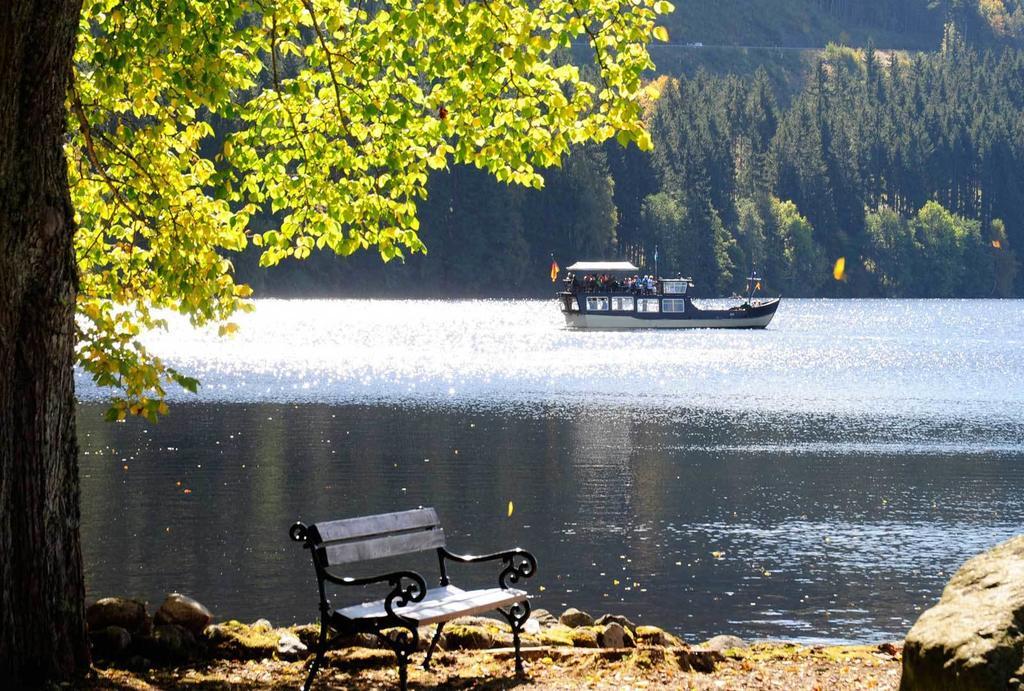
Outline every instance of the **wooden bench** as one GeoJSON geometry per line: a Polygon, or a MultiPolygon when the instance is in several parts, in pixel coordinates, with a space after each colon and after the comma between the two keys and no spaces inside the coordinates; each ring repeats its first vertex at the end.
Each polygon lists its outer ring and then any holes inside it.
{"type": "Polygon", "coordinates": [[[523,674],[519,637],[531,611],[527,593],[510,586],[536,573],[536,560],[530,553],[520,548],[479,556],[453,554],[446,549],[445,537],[434,508],[413,510],[310,524],[294,523],[289,532],[291,538],[311,550],[319,590],[321,627],[315,656],[303,688],[308,691],[335,633],[335,638],[360,633],[372,633],[396,653],[401,690],[407,688],[407,662],[419,644],[418,627],[436,624],[436,629],[422,665],[427,670],[445,623],[457,617],[497,610],[512,627],[516,674],[523,674]],[[340,575],[335,567],[436,549],[439,566],[439,587],[428,588],[425,579],[416,571],[399,571],[366,578],[354,578],[340,575]],[[447,561],[467,564],[496,561],[504,565],[497,578],[499,587],[464,591],[450,583],[446,568],[447,561]],[[327,585],[360,586],[384,583],[391,586],[390,592],[382,599],[335,609],[328,600],[327,585]]]}

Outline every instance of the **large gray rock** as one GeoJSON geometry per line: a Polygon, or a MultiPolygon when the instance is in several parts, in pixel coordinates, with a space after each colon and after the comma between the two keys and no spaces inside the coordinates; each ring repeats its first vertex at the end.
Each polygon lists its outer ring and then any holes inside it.
{"type": "Polygon", "coordinates": [[[952,689],[967,691],[1024,689],[1024,535],[1013,538],[966,562],[956,573],[945,588],[938,604],[923,613],[907,635],[903,652],[903,670],[900,687],[901,691],[952,689]]]}
{"type": "Polygon", "coordinates": [[[559,623],[557,618],[547,610],[542,608],[531,611],[530,619],[536,620],[541,627],[547,628],[555,625],[559,623]]]}
{"type": "Polygon", "coordinates": [[[700,649],[720,652],[725,650],[746,648],[749,646],[740,638],[733,635],[718,635],[700,644],[700,649]]]}
{"type": "Polygon", "coordinates": [[[150,631],[152,623],[147,614],[145,603],[135,600],[119,597],[107,597],[99,600],[89,606],[86,611],[87,625],[90,631],[97,632],[112,626],[121,628],[132,634],[145,634],[150,631]]]}
{"type": "Polygon", "coordinates": [[[188,630],[197,636],[212,622],[212,615],[208,609],[200,603],[190,597],[177,593],[171,593],[167,597],[155,615],[154,621],[158,625],[170,624],[180,626],[188,630]]]}
{"type": "Polygon", "coordinates": [[[636,629],[637,625],[626,617],[622,615],[618,615],[606,613],[597,619],[594,623],[598,626],[605,626],[610,623],[617,623],[624,628],[632,631],[636,629]]]}
{"type": "Polygon", "coordinates": [[[282,630],[279,634],[277,652],[279,657],[288,660],[293,660],[305,657],[307,654],[307,648],[295,634],[287,630],[282,630]]]}
{"type": "Polygon", "coordinates": [[[587,613],[574,608],[569,608],[562,613],[559,619],[561,624],[571,628],[586,627],[594,625],[593,617],[587,613]]]}
{"type": "Polygon", "coordinates": [[[629,632],[619,622],[612,621],[605,625],[602,631],[598,633],[598,643],[601,648],[619,648],[634,647],[635,644],[629,632]]]}

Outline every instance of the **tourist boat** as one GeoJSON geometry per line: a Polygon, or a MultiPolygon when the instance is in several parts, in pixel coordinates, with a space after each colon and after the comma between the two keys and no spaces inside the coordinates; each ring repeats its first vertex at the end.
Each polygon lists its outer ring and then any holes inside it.
{"type": "Polygon", "coordinates": [[[700,309],[691,300],[688,290],[694,284],[690,278],[660,278],[643,281],[641,286],[625,287],[622,279],[639,274],[639,268],[628,262],[578,262],[566,268],[568,273],[563,281],[564,288],[557,296],[567,327],[596,329],[660,328],[765,328],[773,318],[780,302],[779,298],[755,301],[752,296],[760,287],[760,279],[754,272],[748,279],[748,294],[744,303],[725,309],[700,309]],[[612,276],[611,285],[600,285],[593,277],[612,276]]]}

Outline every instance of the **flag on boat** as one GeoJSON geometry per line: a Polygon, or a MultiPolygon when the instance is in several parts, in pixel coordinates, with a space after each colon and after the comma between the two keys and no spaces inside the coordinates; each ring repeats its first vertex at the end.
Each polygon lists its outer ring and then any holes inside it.
{"type": "Polygon", "coordinates": [[[551,280],[554,283],[557,279],[559,271],[559,267],[556,261],[552,259],[550,270],[551,280]]]}

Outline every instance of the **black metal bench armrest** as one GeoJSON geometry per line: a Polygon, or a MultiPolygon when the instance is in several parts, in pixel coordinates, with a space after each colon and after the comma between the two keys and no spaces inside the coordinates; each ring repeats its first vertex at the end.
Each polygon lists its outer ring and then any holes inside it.
{"type": "Polygon", "coordinates": [[[427,591],[425,579],[419,574],[413,571],[398,571],[381,575],[361,578],[343,577],[333,575],[325,570],[323,573],[324,579],[332,583],[344,586],[363,586],[386,582],[393,587],[385,599],[384,604],[385,609],[389,616],[399,620],[405,620],[402,616],[395,613],[394,608],[404,606],[412,602],[419,602],[424,599],[427,591]],[[406,580],[410,581],[406,585],[402,582],[406,580]]]}
{"type": "Polygon", "coordinates": [[[501,588],[508,589],[522,578],[528,578],[535,574],[537,567],[537,561],[531,553],[523,549],[519,548],[483,555],[461,555],[452,553],[445,548],[440,548],[439,552],[444,559],[459,563],[471,564],[502,560],[504,568],[499,575],[499,584],[501,588]]]}

